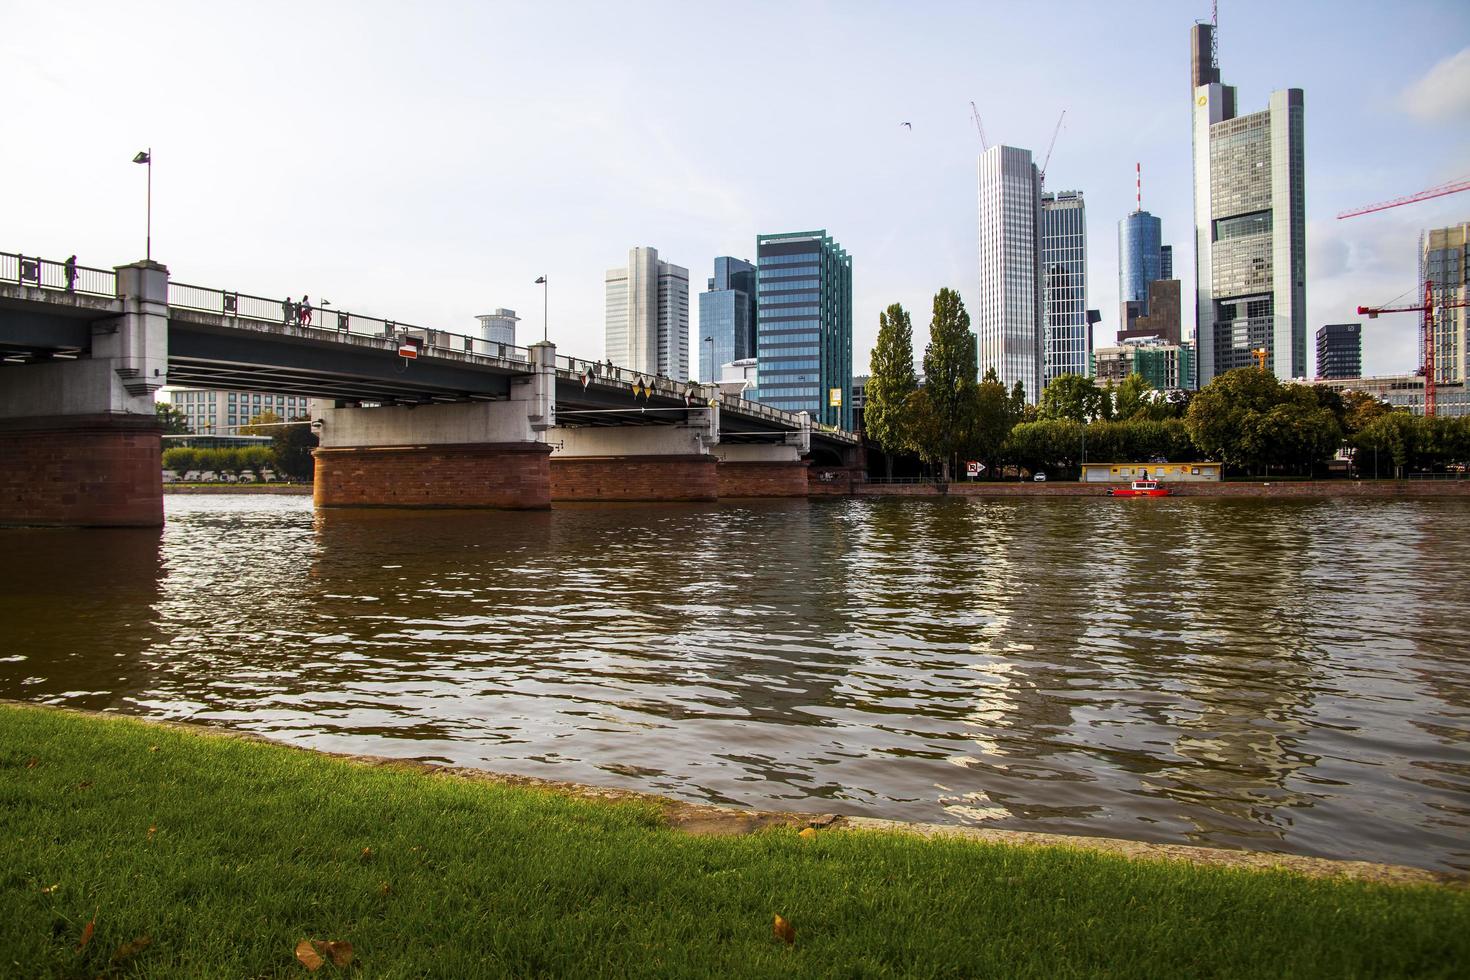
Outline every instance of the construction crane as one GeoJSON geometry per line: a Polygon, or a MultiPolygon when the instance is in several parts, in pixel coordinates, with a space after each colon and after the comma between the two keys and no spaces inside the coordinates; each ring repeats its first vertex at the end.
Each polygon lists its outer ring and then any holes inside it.
{"type": "Polygon", "coordinates": [[[1440,310],[1470,306],[1470,300],[1463,300],[1435,303],[1434,282],[1425,281],[1423,303],[1416,305],[1393,307],[1376,307],[1358,306],[1358,314],[1375,320],[1381,313],[1418,312],[1424,316],[1423,336],[1422,340],[1424,352],[1423,364],[1420,370],[1425,379],[1425,415],[1432,418],[1436,413],[1436,384],[1434,338],[1435,309],[1440,310]]]}
{"type": "Polygon", "coordinates": [[[1063,109],[1057,123],[1052,136],[1045,159],[1039,171],[1040,183],[1044,188],[1047,168],[1066,113],[1066,109],[1063,109]]]}
{"type": "Polygon", "coordinates": [[[1269,353],[1266,348],[1255,348],[1250,351],[1251,356],[1255,360],[1257,368],[1264,372],[1266,369],[1266,364],[1269,353]]]}
{"type": "Polygon", "coordinates": [[[976,106],[975,102],[971,99],[970,104],[972,111],[972,117],[979,136],[983,152],[987,151],[989,147],[988,141],[985,134],[981,117],[976,106]]]}
{"type": "Polygon", "coordinates": [[[1410,195],[1371,205],[1342,212],[1336,216],[1339,220],[1355,216],[1371,213],[1468,190],[1470,190],[1470,176],[1445,183],[1410,195]]]}

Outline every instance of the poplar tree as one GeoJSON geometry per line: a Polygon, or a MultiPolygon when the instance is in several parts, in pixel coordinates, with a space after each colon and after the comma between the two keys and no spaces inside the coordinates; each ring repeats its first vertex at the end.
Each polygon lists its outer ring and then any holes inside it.
{"type": "Polygon", "coordinates": [[[887,476],[892,478],[892,457],[896,453],[913,447],[913,395],[918,387],[914,364],[911,318],[901,305],[894,303],[881,313],[877,341],[870,358],[870,376],[865,388],[863,420],[864,433],[884,450],[887,476]]]}
{"type": "Polygon", "coordinates": [[[971,427],[971,415],[975,409],[978,366],[976,343],[970,329],[970,320],[958,292],[944,287],[935,295],[929,341],[923,360],[925,378],[923,388],[927,410],[922,456],[941,464],[942,481],[949,482],[951,458],[965,446],[971,427]]]}

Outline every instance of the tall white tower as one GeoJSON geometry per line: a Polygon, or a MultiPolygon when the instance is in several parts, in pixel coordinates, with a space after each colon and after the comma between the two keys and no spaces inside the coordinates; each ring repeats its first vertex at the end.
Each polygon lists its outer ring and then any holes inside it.
{"type": "Polygon", "coordinates": [[[659,260],[656,248],[635,246],[630,252],[628,266],[608,270],[606,274],[605,341],[606,356],[616,365],[649,374],[685,381],[689,378],[689,324],[688,269],[659,260]]]}
{"type": "Polygon", "coordinates": [[[1008,388],[1018,381],[1023,384],[1027,403],[1037,403],[1043,386],[1044,349],[1040,259],[1041,193],[1039,173],[1029,150],[1000,145],[989,148],[978,158],[980,299],[974,320],[977,332],[979,368],[982,374],[992,366],[1008,388]]]}

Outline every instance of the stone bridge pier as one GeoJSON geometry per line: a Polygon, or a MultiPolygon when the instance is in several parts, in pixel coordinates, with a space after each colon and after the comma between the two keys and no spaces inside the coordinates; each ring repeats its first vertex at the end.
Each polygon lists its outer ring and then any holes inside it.
{"type": "MultiPolygon", "coordinates": [[[[674,412],[661,411],[655,416],[661,424],[599,424],[563,425],[552,432],[551,491],[553,501],[715,501],[720,494],[716,457],[711,450],[719,441],[719,409],[715,406],[700,406],[674,412]]],[[[574,416],[570,412],[562,417],[564,422],[574,416]]]]}
{"type": "Polygon", "coordinates": [[[803,458],[811,449],[810,417],[804,416],[804,426],[798,431],[776,435],[754,443],[724,442],[714,449],[718,459],[719,494],[724,498],[803,497],[808,495],[808,462],[803,458]]]}
{"type": "Polygon", "coordinates": [[[319,447],[315,452],[314,502],[317,507],[473,508],[544,509],[551,505],[550,447],[544,437],[555,421],[555,344],[541,343],[530,346],[532,373],[509,379],[508,394],[504,400],[347,408],[319,400],[312,402],[312,417],[318,424],[319,447]]]}
{"type": "MultiPolygon", "coordinates": [[[[81,352],[74,358],[56,357],[4,368],[0,391],[0,524],[94,527],[162,525],[161,441],[153,394],[168,382],[168,269],[161,264],[146,261],[116,268],[118,298],[76,297],[64,315],[76,321],[69,330],[81,352]]],[[[23,299],[47,302],[39,286],[23,299]]]]}

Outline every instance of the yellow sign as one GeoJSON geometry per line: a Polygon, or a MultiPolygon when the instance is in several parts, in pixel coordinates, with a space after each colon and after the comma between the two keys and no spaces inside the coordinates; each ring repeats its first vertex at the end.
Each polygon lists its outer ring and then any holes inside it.
{"type": "Polygon", "coordinates": [[[1197,104],[1200,106],[1205,106],[1207,102],[1207,96],[1203,95],[1200,95],[1197,100],[1197,104]]]}
{"type": "Polygon", "coordinates": [[[842,391],[840,387],[829,388],[829,406],[834,407],[840,407],[842,404],[842,391]]]}

